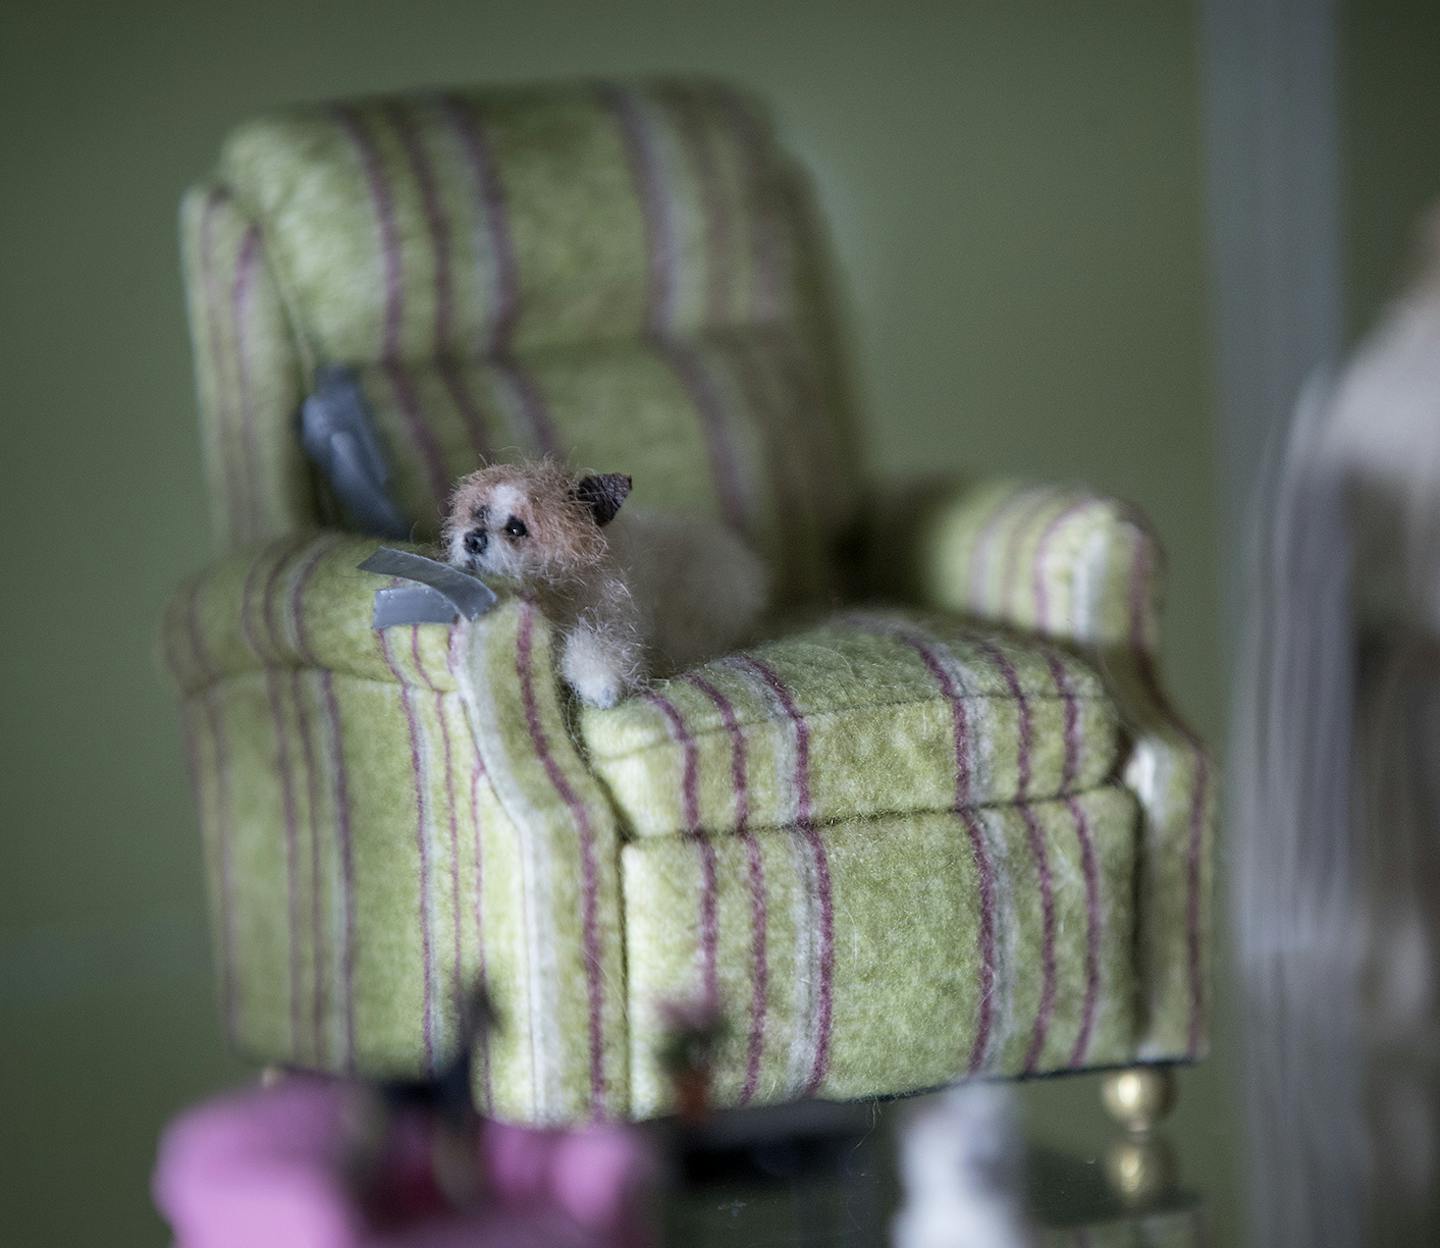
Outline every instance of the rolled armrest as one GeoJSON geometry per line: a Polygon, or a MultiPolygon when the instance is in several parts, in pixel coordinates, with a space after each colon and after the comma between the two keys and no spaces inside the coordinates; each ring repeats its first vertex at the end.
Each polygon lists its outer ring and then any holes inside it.
{"type": "Polygon", "coordinates": [[[373,595],[386,582],[357,568],[378,543],[334,532],[311,532],[235,554],[189,582],[170,604],[163,631],[166,661],[178,685],[204,839],[222,1003],[233,1047],[259,1061],[366,1074],[433,1069],[452,1046],[465,990],[483,977],[504,1022],[476,1065],[476,1097],[501,1116],[558,1124],[626,1113],[628,1088],[617,830],[613,813],[568,733],[550,623],[532,603],[510,595],[474,621],[372,629],[373,595]]]}
{"type": "Polygon", "coordinates": [[[896,492],[871,509],[874,522],[865,547],[879,589],[916,602],[985,619],[1089,649],[1114,646],[1154,653],[1160,594],[1160,553],[1147,521],[1131,506],[1075,487],[1008,480],[896,492]]]}
{"type": "Polygon", "coordinates": [[[1083,654],[1100,672],[1129,732],[1131,747],[1121,775],[1142,807],[1135,943],[1141,986],[1137,1049],[1143,1057],[1197,1057],[1207,1047],[1212,851],[1216,804],[1216,771],[1205,745],[1170,706],[1157,667],[1162,559],[1157,541],[1145,518],[1130,505],[1075,487],[995,480],[892,493],[870,507],[872,535],[865,545],[871,590],[1051,638],[1083,654]]]}
{"type": "Polygon", "coordinates": [[[166,663],[184,694],[235,674],[267,668],[313,668],[363,679],[395,681],[397,661],[422,666],[426,677],[453,689],[446,659],[449,629],[435,625],[418,629],[421,651],[418,658],[407,653],[388,656],[371,626],[374,591],[386,582],[357,567],[378,546],[376,540],[333,531],[311,531],[234,552],[187,582],[175,595],[166,614],[163,641],[166,663]]]}

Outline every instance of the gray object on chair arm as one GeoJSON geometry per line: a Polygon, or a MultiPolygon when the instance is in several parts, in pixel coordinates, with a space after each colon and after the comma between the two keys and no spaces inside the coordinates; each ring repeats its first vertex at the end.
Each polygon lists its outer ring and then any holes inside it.
{"type": "Polygon", "coordinates": [[[410,585],[386,587],[375,592],[372,628],[383,629],[403,624],[452,623],[458,614],[471,621],[489,611],[497,600],[496,594],[482,580],[449,565],[417,554],[382,546],[358,566],[361,570],[411,581],[410,585]]]}
{"type": "Polygon", "coordinates": [[[389,471],[356,371],[346,366],[325,366],[317,371],[315,388],[302,404],[300,415],[300,435],[304,452],[322,474],[349,521],[364,532],[397,539],[407,537],[410,526],[387,492],[389,471]]]}

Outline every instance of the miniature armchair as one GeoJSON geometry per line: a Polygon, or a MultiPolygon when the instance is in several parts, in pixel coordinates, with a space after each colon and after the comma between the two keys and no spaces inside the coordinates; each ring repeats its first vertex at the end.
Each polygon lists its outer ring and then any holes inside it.
{"type": "Polygon", "coordinates": [[[1082,490],[994,482],[891,505],[867,488],[854,456],[805,183],[752,101],[719,84],[689,81],[512,89],[297,108],[241,126],[225,144],[215,176],[185,197],[182,232],[206,465],[223,557],[172,600],[163,636],[180,697],[203,831],[223,1018],[233,1047],[261,1063],[360,1073],[420,1071],[444,1061],[466,991],[483,978],[502,1021],[475,1062],[477,1102],[502,1118],[543,1123],[660,1115],[672,1107],[663,1056],[672,1014],[701,1006],[724,1020],[710,1080],[721,1105],[898,1094],[963,1079],[1187,1061],[1204,1052],[1213,781],[1204,749],[1167,707],[1155,677],[1159,563],[1154,538],[1133,511],[1082,490]],[[383,458],[387,496],[419,543],[434,537],[449,484],[479,459],[547,454],[632,475],[640,502],[720,516],[769,559],[782,594],[771,640],[656,684],[609,711],[575,706],[556,677],[554,631],[532,601],[512,594],[474,620],[372,629],[375,577],[356,568],[377,547],[305,459],[295,421],[304,399],[337,366],[354,378],[383,458]],[[883,576],[856,590],[867,523],[888,533],[883,576]]]}

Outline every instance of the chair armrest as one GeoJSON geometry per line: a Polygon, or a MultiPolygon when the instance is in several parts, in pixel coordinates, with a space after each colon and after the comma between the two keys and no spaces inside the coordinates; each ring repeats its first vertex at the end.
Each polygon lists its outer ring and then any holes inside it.
{"type": "Polygon", "coordinates": [[[1155,652],[1161,589],[1161,551],[1145,518],[1131,506],[1075,487],[1000,480],[893,492],[870,508],[873,521],[864,546],[874,588],[921,604],[981,618],[1090,650],[1120,645],[1132,651],[1155,652]]]}
{"type": "Polygon", "coordinates": [[[387,581],[357,568],[378,543],[337,532],[311,532],[236,553],[190,581],[173,600],[162,628],[166,661],[179,687],[203,828],[226,1018],[234,1046],[260,1061],[372,1073],[432,1067],[454,1037],[461,989],[481,974],[493,992],[504,1023],[477,1074],[477,1097],[504,1116],[558,1124],[626,1114],[628,1085],[618,828],[612,810],[568,733],[562,689],[554,671],[554,629],[532,602],[510,595],[477,620],[372,629],[373,595],[387,581]]]}
{"type": "MultiPolygon", "coordinates": [[[[312,668],[363,679],[393,682],[400,679],[372,627],[374,592],[386,582],[357,566],[377,548],[377,541],[333,530],[298,534],[233,552],[184,584],[171,601],[165,617],[162,642],[166,665],[183,693],[191,693],[203,686],[241,673],[269,668],[312,668]]],[[[448,681],[446,654],[448,629],[437,625],[420,628],[423,650],[418,661],[437,681],[448,681]]]]}
{"type": "Polygon", "coordinates": [[[1135,941],[1141,987],[1137,1050],[1142,1057],[1199,1057],[1207,1044],[1210,910],[1216,794],[1215,767],[1202,741],[1172,708],[1159,679],[1157,662],[1162,560],[1159,545],[1145,517],[1129,505],[1074,487],[995,480],[893,492],[871,506],[871,534],[864,543],[869,590],[1045,636],[1081,653],[1097,668],[1126,725],[1132,744],[1120,778],[1137,796],[1142,812],[1135,941]]]}

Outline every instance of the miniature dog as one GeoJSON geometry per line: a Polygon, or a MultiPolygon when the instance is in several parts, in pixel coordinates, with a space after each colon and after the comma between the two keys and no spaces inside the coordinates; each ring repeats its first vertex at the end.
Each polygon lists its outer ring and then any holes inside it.
{"type": "Polygon", "coordinates": [[[443,538],[447,558],[457,567],[503,580],[532,591],[564,636],[561,673],[583,702],[609,708],[656,672],[674,672],[730,649],[751,633],[767,606],[767,577],[761,560],[725,526],[696,518],[621,508],[631,489],[631,477],[615,474],[575,476],[549,460],[529,464],[488,466],[461,479],[452,493],[443,538]]]}

